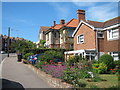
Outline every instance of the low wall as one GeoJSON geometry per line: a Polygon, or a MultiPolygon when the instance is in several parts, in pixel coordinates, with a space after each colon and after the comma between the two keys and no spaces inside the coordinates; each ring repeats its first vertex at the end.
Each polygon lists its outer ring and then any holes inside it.
{"type": "Polygon", "coordinates": [[[55,78],[48,74],[45,73],[47,72],[45,72],[40,69],[38,69],[30,64],[25,64],[25,65],[35,72],[38,76],[44,78],[44,80],[48,82],[49,84],[55,88],[72,88],[72,85],[65,82],[61,82],[63,81],[60,79],[55,78]]]}

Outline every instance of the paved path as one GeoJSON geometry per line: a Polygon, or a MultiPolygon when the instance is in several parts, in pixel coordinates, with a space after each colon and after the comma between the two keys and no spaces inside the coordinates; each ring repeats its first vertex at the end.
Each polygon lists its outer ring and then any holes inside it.
{"type": "Polygon", "coordinates": [[[51,88],[51,86],[45,81],[39,77],[31,70],[23,64],[21,62],[17,62],[17,57],[11,56],[8,58],[9,57],[5,58],[5,59],[2,63],[2,75],[3,83],[3,87],[13,87],[28,88],[51,88]]]}

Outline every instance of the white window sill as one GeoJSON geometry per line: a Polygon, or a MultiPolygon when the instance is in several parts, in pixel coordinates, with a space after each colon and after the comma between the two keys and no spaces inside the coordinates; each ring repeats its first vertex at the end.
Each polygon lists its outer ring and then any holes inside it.
{"type": "Polygon", "coordinates": [[[120,38],[110,38],[112,39],[108,39],[108,41],[118,40],[120,38]]]}

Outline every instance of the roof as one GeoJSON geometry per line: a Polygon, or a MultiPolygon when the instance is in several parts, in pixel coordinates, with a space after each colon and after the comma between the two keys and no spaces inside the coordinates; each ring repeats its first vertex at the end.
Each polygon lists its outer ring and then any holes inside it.
{"type": "Polygon", "coordinates": [[[40,32],[45,31],[47,31],[50,27],[45,26],[41,26],[40,28],[40,32]]]}
{"type": "Polygon", "coordinates": [[[100,28],[104,27],[104,22],[100,22],[87,20],[86,22],[91,25],[95,27],[100,28]]]}
{"type": "Polygon", "coordinates": [[[65,25],[63,24],[64,25],[60,24],[56,24],[56,25],[51,27],[51,29],[59,29],[63,27],[65,25]]]}
{"type": "Polygon", "coordinates": [[[73,18],[74,19],[72,19],[66,23],[65,24],[66,27],[77,27],[78,25],[78,20],[73,18]]]}
{"type": "Polygon", "coordinates": [[[118,17],[116,17],[112,19],[108,20],[104,22],[100,22],[87,20],[86,22],[91,25],[97,28],[102,28],[106,27],[119,23],[120,17],[119,15],[118,17]]]}
{"type": "Polygon", "coordinates": [[[120,16],[115,18],[114,18],[104,22],[90,21],[91,20],[83,21],[82,19],[74,32],[72,36],[74,36],[78,30],[82,23],[83,23],[88,26],[94,30],[94,28],[104,28],[115,24],[119,23],[120,17],[120,16]]]}
{"type": "Polygon", "coordinates": [[[104,27],[106,27],[116,24],[120,22],[120,16],[119,16],[117,17],[116,17],[107,21],[104,22],[104,27]]]}

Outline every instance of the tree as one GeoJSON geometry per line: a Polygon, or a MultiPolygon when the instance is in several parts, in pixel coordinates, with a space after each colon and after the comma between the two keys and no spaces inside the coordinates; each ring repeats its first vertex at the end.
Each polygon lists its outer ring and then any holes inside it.
{"type": "Polygon", "coordinates": [[[41,39],[40,41],[40,45],[39,48],[44,48],[44,43],[45,45],[46,41],[41,39]]]}
{"type": "Polygon", "coordinates": [[[23,53],[25,49],[31,49],[35,48],[35,44],[32,42],[27,40],[25,41],[18,40],[18,41],[11,43],[10,47],[12,51],[16,51],[14,52],[21,51],[19,52],[23,53]]]}

